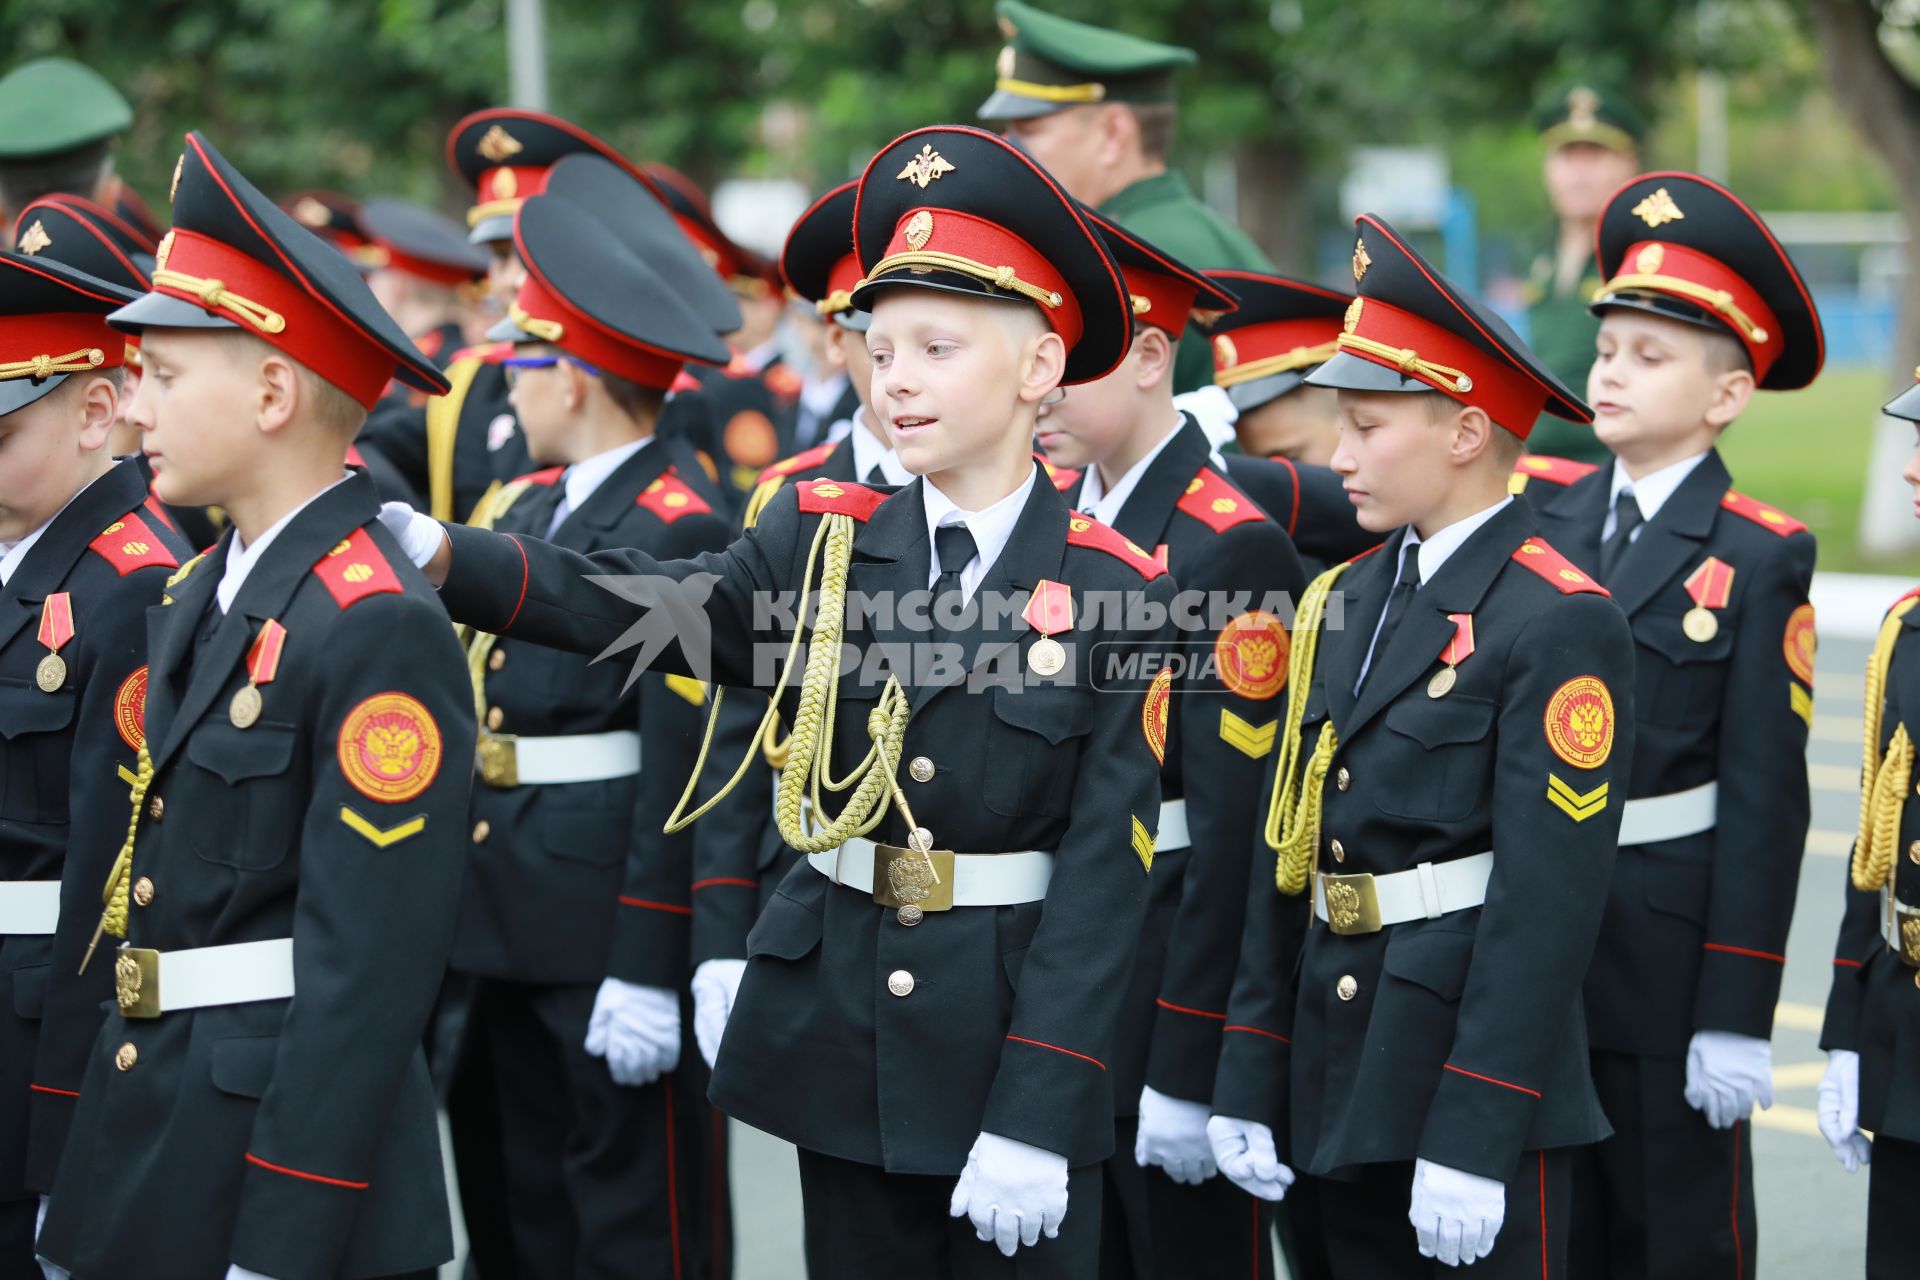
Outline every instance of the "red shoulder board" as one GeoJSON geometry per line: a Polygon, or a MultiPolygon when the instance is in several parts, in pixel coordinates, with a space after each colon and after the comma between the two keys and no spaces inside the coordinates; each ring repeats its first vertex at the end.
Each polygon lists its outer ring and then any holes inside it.
{"type": "Polygon", "coordinates": [[[796,486],[800,511],[804,513],[831,513],[848,515],[864,523],[886,499],[886,495],[858,484],[828,480],[799,482],[796,486]]]}
{"type": "Polygon", "coordinates": [[[1514,469],[1515,474],[1544,480],[1552,484],[1570,485],[1599,469],[1595,464],[1553,456],[1527,454],[1517,460],[1514,469]]]}
{"type": "Polygon", "coordinates": [[[671,523],[686,515],[711,512],[712,507],[669,468],[646,487],[636,498],[636,503],[652,512],[664,522],[671,523]]]}
{"type": "Polygon", "coordinates": [[[1540,538],[1532,536],[1512,554],[1512,560],[1528,568],[1566,594],[1593,593],[1610,597],[1610,592],[1572,564],[1540,538]]]}
{"type": "Polygon", "coordinates": [[[414,344],[421,354],[431,359],[438,355],[445,343],[445,333],[443,329],[437,328],[415,340],[414,344]]]}
{"type": "Polygon", "coordinates": [[[1127,563],[1149,581],[1167,572],[1166,567],[1143,549],[1113,529],[1086,516],[1075,514],[1070,517],[1066,541],[1070,545],[1101,550],[1127,563]]]}
{"type": "Polygon", "coordinates": [[[523,483],[539,486],[550,486],[558,482],[564,472],[565,468],[560,466],[554,466],[532,472],[516,478],[513,483],[523,483]]]}
{"type": "Polygon", "coordinates": [[[512,355],[515,345],[509,341],[465,347],[455,352],[450,361],[464,359],[476,359],[488,364],[497,364],[512,355]]]}
{"type": "Polygon", "coordinates": [[[1177,504],[1178,509],[1220,533],[1237,524],[1267,518],[1263,511],[1225,478],[1208,466],[1203,466],[1190,481],[1177,504]]]}
{"type": "Polygon", "coordinates": [[[670,394],[681,394],[700,391],[702,385],[700,381],[683,368],[675,377],[669,389],[670,394]]]}
{"type": "Polygon", "coordinates": [[[1035,450],[1033,456],[1057,491],[1065,492],[1071,489],[1080,479],[1083,473],[1081,470],[1057,467],[1040,450],[1035,450]]]}
{"type": "Polygon", "coordinates": [[[365,469],[366,465],[364,457],[355,445],[350,444],[346,450],[345,461],[348,466],[365,469]]]}
{"type": "Polygon", "coordinates": [[[345,608],[369,596],[385,593],[402,593],[403,589],[387,560],[363,526],[337,544],[314,565],[314,573],[322,580],[340,607],[345,608]]]}
{"type": "Polygon", "coordinates": [[[146,512],[168,528],[178,532],[178,527],[172,516],[167,513],[164,506],[156,496],[150,493],[141,505],[146,512]]]}
{"type": "Polygon", "coordinates": [[[178,560],[138,513],[133,511],[113,522],[89,544],[91,549],[109,562],[121,577],[148,566],[178,567],[178,560]]]}
{"type": "Polygon", "coordinates": [[[1724,494],[1720,504],[1723,508],[1741,516],[1783,537],[1806,530],[1806,525],[1772,507],[1746,495],[1730,490],[1724,494]]]}
{"type": "Polygon", "coordinates": [[[1349,565],[1355,564],[1379,551],[1386,544],[1382,543],[1377,543],[1354,555],[1345,563],[1349,565]]]}
{"type": "Polygon", "coordinates": [[[790,475],[798,471],[809,470],[824,463],[837,446],[837,442],[829,442],[806,450],[771,464],[759,474],[756,483],[762,483],[776,477],[790,475]]]}

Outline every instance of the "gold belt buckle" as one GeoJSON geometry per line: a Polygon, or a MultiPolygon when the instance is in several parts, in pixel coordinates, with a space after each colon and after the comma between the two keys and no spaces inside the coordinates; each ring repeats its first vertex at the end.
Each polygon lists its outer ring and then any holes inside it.
{"type": "Polygon", "coordinates": [[[123,944],[117,951],[114,970],[116,998],[121,1016],[131,1019],[156,1019],[161,1013],[159,981],[161,953],[156,950],[130,947],[123,944]]]}
{"type": "Polygon", "coordinates": [[[922,912],[945,912],[954,906],[955,854],[947,850],[933,850],[924,854],[913,849],[876,844],[876,863],[872,896],[877,905],[899,909],[913,907],[922,912]]]}
{"type": "Polygon", "coordinates": [[[1895,950],[1902,963],[1912,967],[1920,968],[1920,907],[1911,907],[1894,902],[1894,918],[1899,942],[1895,950]]]}
{"type": "Polygon", "coordinates": [[[519,785],[517,762],[517,737],[513,735],[483,733],[478,740],[476,752],[481,779],[488,785],[495,788],[513,788],[519,785]]]}
{"type": "Polygon", "coordinates": [[[1379,931],[1382,927],[1373,874],[1367,873],[1337,875],[1323,872],[1320,877],[1330,930],[1337,935],[1367,934],[1379,931]]]}

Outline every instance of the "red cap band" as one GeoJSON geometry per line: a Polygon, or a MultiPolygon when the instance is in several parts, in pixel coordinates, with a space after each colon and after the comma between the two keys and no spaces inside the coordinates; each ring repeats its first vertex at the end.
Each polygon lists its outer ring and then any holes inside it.
{"type": "Polygon", "coordinates": [[[476,204],[468,212],[468,225],[472,227],[491,216],[510,216],[523,199],[542,193],[550,173],[550,166],[524,167],[502,166],[483,171],[478,179],[476,204]]]}
{"type": "Polygon", "coordinates": [[[1133,319],[1156,326],[1177,339],[1184,331],[1198,293],[1197,288],[1182,278],[1122,263],[1122,274],[1130,296],[1131,314],[1133,319]]]}
{"type": "Polygon", "coordinates": [[[527,275],[516,300],[514,320],[527,332],[604,371],[659,390],[671,389],[685,362],[682,356],[665,354],[637,344],[635,339],[608,331],[548,288],[529,260],[527,275]],[[557,335],[550,337],[540,331],[543,322],[560,326],[557,335]]]}
{"type": "Polygon", "coordinates": [[[967,275],[1008,291],[1022,293],[1036,302],[1048,323],[1071,351],[1084,332],[1082,313],[1066,281],[1039,250],[994,222],[958,210],[919,208],[901,216],[880,260],[874,264],[873,271],[891,276],[897,271],[944,270],[967,275]]]}
{"type": "Polygon", "coordinates": [[[1226,386],[1323,362],[1332,355],[1332,346],[1341,334],[1340,324],[1333,316],[1313,318],[1292,318],[1242,326],[1215,335],[1212,345],[1217,384],[1226,386]]]}
{"type": "MultiPolygon", "coordinates": [[[[0,373],[17,366],[31,366],[36,362],[63,365],[86,364],[90,369],[117,367],[125,363],[126,337],[107,325],[104,313],[45,313],[41,314],[0,316],[0,373]],[[95,351],[101,356],[97,362],[91,358],[95,351]]],[[[49,368],[46,374],[36,374],[29,367],[10,376],[43,377],[74,370],[70,368],[49,368]]]]}
{"type": "Polygon", "coordinates": [[[346,256],[363,268],[393,270],[436,284],[451,287],[469,283],[475,279],[476,274],[463,267],[410,255],[384,242],[375,241],[362,246],[346,250],[346,256]]]}
{"type": "Polygon", "coordinates": [[[1360,298],[1348,309],[1346,326],[1338,341],[1340,351],[1391,369],[1426,384],[1461,403],[1482,408],[1497,425],[1525,440],[1549,398],[1548,388],[1507,361],[1486,352],[1474,344],[1413,314],[1374,298],[1360,298]]]}
{"type": "Polygon", "coordinates": [[[850,253],[836,262],[829,272],[826,296],[819,300],[816,304],[822,315],[831,315],[851,309],[851,293],[862,277],[861,265],[857,255],[850,253]]]}
{"type": "Polygon", "coordinates": [[[1737,273],[1718,260],[1689,246],[1651,240],[1633,243],[1622,256],[1618,274],[1603,286],[1595,301],[1602,305],[1619,292],[1650,292],[1672,297],[1705,310],[1727,327],[1748,349],[1757,382],[1764,379],[1776,360],[1784,353],[1786,339],[1781,325],[1763,297],[1737,273]]]}

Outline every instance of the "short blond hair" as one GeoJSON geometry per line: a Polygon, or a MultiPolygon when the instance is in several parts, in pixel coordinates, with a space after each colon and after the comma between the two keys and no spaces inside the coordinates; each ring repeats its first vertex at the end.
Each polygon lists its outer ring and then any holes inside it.
{"type": "Polygon", "coordinates": [[[252,334],[233,331],[217,333],[231,357],[238,366],[272,357],[284,358],[295,370],[300,389],[300,396],[313,420],[326,429],[351,440],[365,422],[367,411],[355,398],[317,373],[295,357],[252,334]]]}

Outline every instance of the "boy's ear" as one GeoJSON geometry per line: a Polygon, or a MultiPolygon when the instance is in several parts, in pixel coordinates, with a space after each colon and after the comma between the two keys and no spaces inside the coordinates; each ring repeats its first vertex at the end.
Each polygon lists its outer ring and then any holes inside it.
{"type": "Polygon", "coordinates": [[[302,396],[299,374],[292,361],[270,347],[260,358],[255,373],[255,407],[257,428],[265,434],[274,434],[290,426],[299,412],[302,396]]]}
{"type": "Polygon", "coordinates": [[[1460,405],[1453,410],[1451,428],[1453,435],[1449,448],[1449,459],[1457,466],[1468,465],[1489,454],[1494,442],[1494,432],[1501,430],[1492,421],[1483,408],[1473,405],[1460,405]]]}
{"type": "Polygon", "coordinates": [[[1064,373],[1066,350],[1064,343],[1058,334],[1049,329],[1029,341],[1019,396],[1025,403],[1036,404],[1058,386],[1064,373]]]}
{"type": "Polygon", "coordinates": [[[1136,363],[1136,386],[1143,391],[1150,390],[1171,376],[1174,363],[1175,346],[1168,334],[1156,326],[1147,325],[1142,327],[1140,335],[1133,343],[1133,356],[1136,363]]]}
{"type": "Polygon", "coordinates": [[[80,390],[80,398],[76,407],[80,420],[80,446],[83,452],[93,452],[105,447],[118,414],[119,396],[114,384],[110,378],[90,375],[80,390]]]}
{"type": "Polygon", "coordinates": [[[1723,430],[1744,413],[1756,389],[1755,379],[1751,371],[1743,368],[1721,373],[1716,377],[1713,397],[1704,416],[1706,422],[1717,430],[1723,430]]]}

